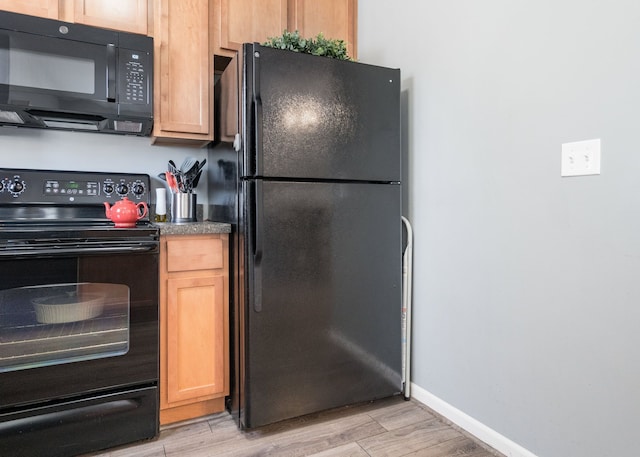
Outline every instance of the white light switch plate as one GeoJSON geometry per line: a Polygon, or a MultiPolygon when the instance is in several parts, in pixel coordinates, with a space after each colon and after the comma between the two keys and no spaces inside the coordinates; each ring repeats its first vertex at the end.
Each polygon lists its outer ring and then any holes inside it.
{"type": "Polygon", "coordinates": [[[572,176],[595,175],[600,174],[600,153],[601,143],[600,139],[582,141],[562,144],[561,167],[561,176],[572,176]]]}

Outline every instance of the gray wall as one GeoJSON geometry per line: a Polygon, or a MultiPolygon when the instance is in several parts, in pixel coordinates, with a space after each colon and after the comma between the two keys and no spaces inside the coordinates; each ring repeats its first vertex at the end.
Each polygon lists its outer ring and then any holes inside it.
{"type": "Polygon", "coordinates": [[[636,455],[640,413],[640,158],[638,142],[640,95],[640,2],[633,0],[590,1],[578,0],[424,0],[365,0],[359,2],[359,59],[365,62],[402,68],[406,114],[409,198],[408,213],[415,229],[413,382],[535,454],[544,457],[636,455]],[[601,176],[560,178],[561,143],[595,138],[602,139],[602,172],[601,176]]]}

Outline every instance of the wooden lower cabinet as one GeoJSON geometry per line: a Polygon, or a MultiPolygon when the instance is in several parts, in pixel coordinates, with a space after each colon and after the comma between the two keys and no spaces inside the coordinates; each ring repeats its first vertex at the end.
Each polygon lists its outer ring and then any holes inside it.
{"type": "Polygon", "coordinates": [[[161,237],[160,308],[160,425],[193,418],[225,410],[225,396],[229,394],[229,323],[228,234],[213,234],[209,235],[169,235],[161,237]]]}

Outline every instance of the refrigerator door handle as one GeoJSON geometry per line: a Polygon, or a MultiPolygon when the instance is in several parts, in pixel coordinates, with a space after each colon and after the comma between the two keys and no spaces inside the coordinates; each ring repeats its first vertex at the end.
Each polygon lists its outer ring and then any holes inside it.
{"type": "Polygon", "coordinates": [[[262,265],[261,265],[263,253],[263,236],[262,232],[264,225],[263,212],[264,214],[263,201],[263,183],[259,180],[254,184],[255,192],[254,196],[255,200],[254,240],[254,250],[253,254],[254,260],[254,265],[253,269],[254,275],[253,287],[254,293],[254,312],[262,312],[262,265]]]}
{"type": "Polygon", "coordinates": [[[254,124],[254,144],[255,176],[262,176],[263,161],[262,160],[263,155],[262,152],[262,100],[257,95],[254,102],[254,117],[255,115],[254,124]]]}
{"type": "Polygon", "coordinates": [[[262,143],[263,131],[262,127],[263,123],[262,119],[263,113],[263,107],[260,88],[260,53],[255,51],[253,62],[253,85],[254,131],[254,144],[255,176],[262,176],[262,155],[262,143]]]}

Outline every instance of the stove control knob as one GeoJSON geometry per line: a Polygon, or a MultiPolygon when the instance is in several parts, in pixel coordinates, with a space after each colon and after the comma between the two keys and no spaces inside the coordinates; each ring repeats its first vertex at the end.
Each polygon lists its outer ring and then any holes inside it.
{"type": "Polygon", "coordinates": [[[12,194],[17,195],[24,191],[25,187],[25,185],[24,181],[16,180],[9,184],[9,190],[12,194]]]}
{"type": "Polygon", "coordinates": [[[144,194],[145,189],[143,185],[140,183],[135,183],[133,186],[132,192],[137,196],[144,194]]]}
{"type": "Polygon", "coordinates": [[[120,195],[126,195],[129,191],[129,189],[127,185],[123,184],[119,184],[116,188],[116,192],[120,195]]]}
{"type": "Polygon", "coordinates": [[[109,183],[105,183],[103,189],[106,194],[109,194],[113,193],[114,189],[114,188],[113,184],[109,183]]]}

